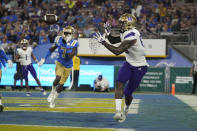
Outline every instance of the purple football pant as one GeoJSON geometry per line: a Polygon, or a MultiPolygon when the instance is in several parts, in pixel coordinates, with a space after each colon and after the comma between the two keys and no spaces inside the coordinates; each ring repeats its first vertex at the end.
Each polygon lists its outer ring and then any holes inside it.
{"type": "Polygon", "coordinates": [[[120,69],[119,68],[118,75],[116,81],[120,82],[124,84],[128,81],[128,82],[125,88],[124,92],[125,96],[132,96],[132,94],[139,85],[143,77],[147,71],[147,66],[143,66],[135,67],[131,65],[127,62],[125,62],[120,69]]]}
{"type": "Polygon", "coordinates": [[[32,64],[30,64],[26,66],[22,65],[22,69],[23,75],[25,80],[28,80],[28,72],[29,70],[34,79],[37,78],[37,74],[32,64]]]}

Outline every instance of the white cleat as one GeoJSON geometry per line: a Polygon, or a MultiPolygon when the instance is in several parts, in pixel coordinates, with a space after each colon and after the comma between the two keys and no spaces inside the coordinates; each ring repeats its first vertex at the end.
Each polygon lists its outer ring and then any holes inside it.
{"type": "Polygon", "coordinates": [[[43,89],[41,89],[41,91],[43,95],[47,95],[47,92],[43,89]]]}
{"type": "Polygon", "coordinates": [[[122,115],[122,119],[117,121],[120,123],[123,123],[126,119],[126,118],[129,110],[130,109],[125,107],[123,112],[122,115]]]}
{"type": "Polygon", "coordinates": [[[47,92],[45,91],[44,90],[43,95],[47,95],[47,92]]]}
{"type": "Polygon", "coordinates": [[[120,112],[116,112],[113,118],[113,119],[117,121],[122,119],[122,113],[120,112]]]}
{"type": "Polygon", "coordinates": [[[50,102],[49,107],[51,108],[55,108],[55,102],[50,102]]]}
{"type": "Polygon", "coordinates": [[[26,96],[30,96],[31,95],[28,91],[26,94],[26,96]]]}

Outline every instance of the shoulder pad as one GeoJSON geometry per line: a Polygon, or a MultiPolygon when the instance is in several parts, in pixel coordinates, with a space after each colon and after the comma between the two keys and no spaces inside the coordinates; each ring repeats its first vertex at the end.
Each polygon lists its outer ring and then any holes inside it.
{"type": "Polygon", "coordinates": [[[56,36],[55,40],[53,41],[56,43],[58,43],[61,38],[61,36],[56,36]]]}
{"type": "Polygon", "coordinates": [[[71,46],[74,47],[78,47],[78,45],[79,45],[77,40],[73,40],[71,43],[71,46]]]}

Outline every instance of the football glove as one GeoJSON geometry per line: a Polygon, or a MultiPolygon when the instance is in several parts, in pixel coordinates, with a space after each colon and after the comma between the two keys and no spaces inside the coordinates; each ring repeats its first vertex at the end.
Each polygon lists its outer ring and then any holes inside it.
{"type": "Polygon", "coordinates": [[[40,61],[39,63],[38,61],[38,65],[41,66],[45,63],[45,59],[43,57],[40,61]]]}
{"type": "Polygon", "coordinates": [[[109,22],[105,22],[107,23],[104,23],[105,33],[107,36],[111,33],[111,24],[110,26],[109,22]]]}
{"type": "Polygon", "coordinates": [[[8,67],[11,68],[12,68],[13,64],[11,60],[8,60],[7,63],[8,63],[8,67]]]}
{"type": "Polygon", "coordinates": [[[105,37],[104,39],[103,34],[102,36],[100,32],[98,32],[93,35],[94,39],[96,39],[99,43],[103,44],[105,41],[105,37]]]}

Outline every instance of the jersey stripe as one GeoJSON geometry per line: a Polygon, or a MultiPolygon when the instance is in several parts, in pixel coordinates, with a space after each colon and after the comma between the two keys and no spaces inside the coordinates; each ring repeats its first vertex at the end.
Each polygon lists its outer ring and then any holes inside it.
{"type": "Polygon", "coordinates": [[[71,46],[75,46],[76,43],[78,43],[74,40],[71,45],[71,46]]]}
{"type": "Polygon", "coordinates": [[[56,37],[54,42],[57,43],[58,43],[61,36],[58,36],[56,37]]]}
{"type": "Polygon", "coordinates": [[[127,34],[124,38],[125,39],[131,36],[135,36],[135,33],[133,32],[131,32],[127,34]]]}

